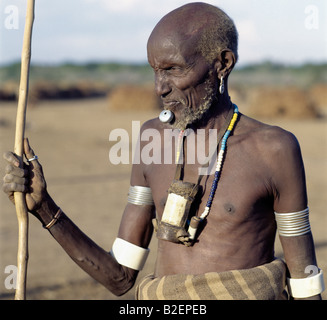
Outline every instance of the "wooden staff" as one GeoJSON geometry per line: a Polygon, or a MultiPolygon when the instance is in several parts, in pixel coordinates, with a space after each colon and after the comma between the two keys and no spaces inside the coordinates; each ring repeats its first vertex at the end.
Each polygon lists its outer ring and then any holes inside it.
{"type": "MultiPolygon", "coordinates": [[[[27,101],[28,95],[29,71],[30,66],[32,30],[34,18],[34,0],[28,0],[24,34],[21,61],[21,73],[19,91],[18,104],[16,120],[16,127],[14,151],[18,157],[20,162],[20,167],[23,167],[23,145],[25,126],[27,101]]],[[[26,299],[26,280],[28,257],[28,212],[24,194],[20,192],[15,192],[14,196],[18,223],[18,243],[17,266],[17,274],[15,300],[22,300],[26,299]]]]}

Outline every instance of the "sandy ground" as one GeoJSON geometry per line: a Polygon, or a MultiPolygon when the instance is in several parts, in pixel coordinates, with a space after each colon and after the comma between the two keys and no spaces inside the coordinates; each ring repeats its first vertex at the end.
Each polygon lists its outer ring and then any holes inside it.
{"type": "MultiPolygon", "coordinates": [[[[109,251],[116,236],[122,212],[125,205],[129,184],[130,165],[113,165],[109,160],[109,151],[114,142],[109,141],[109,134],[113,129],[122,128],[131,133],[132,121],[138,121],[142,123],[147,119],[157,115],[157,112],[137,111],[133,113],[109,111],[106,99],[63,102],[43,102],[28,111],[26,134],[39,157],[44,169],[48,184],[48,190],[55,200],[78,226],[99,245],[109,251]]],[[[100,299],[109,300],[116,299],[134,299],[134,290],[118,298],[113,295],[77,267],[36,219],[30,216],[29,253],[27,292],[27,299],[33,300],[100,299]]],[[[325,207],[325,200],[327,188],[327,119],[297,121],[269,119],[269,122],[281,126],[294,133],[300,141],[306,169],[311,221],[316,247],[316,252],[319,265],[327,274],[327,217],[325,207]]],[[[6,288],[6,281],[10,275],[5,273],[5,268],[10,265],[16,265],[17,243],[17,222],[14,208],[3,192],[0,192],[0,300],[14,299],[14,290],[6,288]]],[[[16,103],[0,103],[0,153],[13,149],[16,111],[16,103]]],[[[153,238],[150,246],[151,252],[145,268],[140,274],[139,279],[153,270],[157,240],[153,238]]],[[[278,240],[276,246],[276,255],[283,256],[278,240]]],[[[0,161],[0,176],[4,174],[4,161],[0,161]]],[[[327,299],[327,294],[323,293],[323,298],[327,299]]]]}

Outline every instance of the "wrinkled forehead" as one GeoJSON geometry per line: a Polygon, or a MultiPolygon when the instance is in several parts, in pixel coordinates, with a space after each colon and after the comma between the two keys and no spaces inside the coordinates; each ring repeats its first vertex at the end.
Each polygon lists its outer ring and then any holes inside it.
{"type": "Polygon", "coordinates": [[[148,41],[147,47],[148,53],[148,57],[155,55],[162,54],[166,52],[171,52],[172,50],[177,52],[188,60],[187,58],[198,54],[197,46],[196,44],[199,37],[198,29],[193,29],[177,26],[173,23],[170,24],[166,23],[165,24],[157,25],[151,34],[148,41]]]}

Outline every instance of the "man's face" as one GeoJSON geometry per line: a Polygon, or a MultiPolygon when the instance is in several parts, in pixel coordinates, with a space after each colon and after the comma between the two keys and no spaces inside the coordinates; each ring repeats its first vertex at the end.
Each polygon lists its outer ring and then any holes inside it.
{"type": "Polygon", "coordinates": [[[201,54],[195,52],[194,45],[190,39],[182,38],[178,34],[170,37],[156,34],[150,37],[148,44],[148,60],[155,73],[155,87],[157,95],[161,98],[164,109],[171,110],[175,115],[175,121],[171,126],[181,129],[185,129],[187,125],[194,123],[203,117],[215,100],[217,89],[217,77],[214,76],[214,68],[208,64],[201,54]]]}

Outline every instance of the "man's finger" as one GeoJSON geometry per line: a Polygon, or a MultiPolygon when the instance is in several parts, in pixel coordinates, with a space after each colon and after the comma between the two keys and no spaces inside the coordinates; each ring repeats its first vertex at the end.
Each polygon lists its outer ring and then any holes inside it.
{"type": "Polygon", "coordinates": [[[19,163],[20,164],[18,159],[17,158],[13,153],[8,151],[3,154],[3,158],[9,162],[16,167],[19,167],[19,163]]]}
{"type": "Polygon", "coordinates": [[[8,194],[9,194],[13,192],[24,192],[24,193],[28,191],[28,186],[20,184],[18,184],[14,182],[10,183],[4,183],[3,186],[3,191],[8,194]]]}
{"type": "Polygon", "coordinates": [[[3,179],[5,183],[15,183],[21,185],[26,185],[28,184],[28,180],[21,177],[16,176],[11,174],[6,174],[4,178],[3,179]]]}
{"type": "Polygon", "coordinates": [[[30,159],[34,157],[35,155],[35,154],[32,148],[30,147],[29,142],[27,138],[25,138],[24,141],[24,152],[27,159],[30,159]]]}
{"type": "Polygon", "coordinates": [[[41,166],[37,159],[38,159],[35,154],[32,148],[30,147],[29,142],[27,138],[24,138],[24,151],[26,158],[31,165],[34,166],[31,168],[40,168],[41,166]]]}
{"type": "Polygon", "coordinates": [[[26,177],[28,175],[28,171],[25,169],[18,168],[12,165],[13,164],[8,164],[5,168],[5,173],[7,174],[11,174],[18,177],[26,177]]]}

